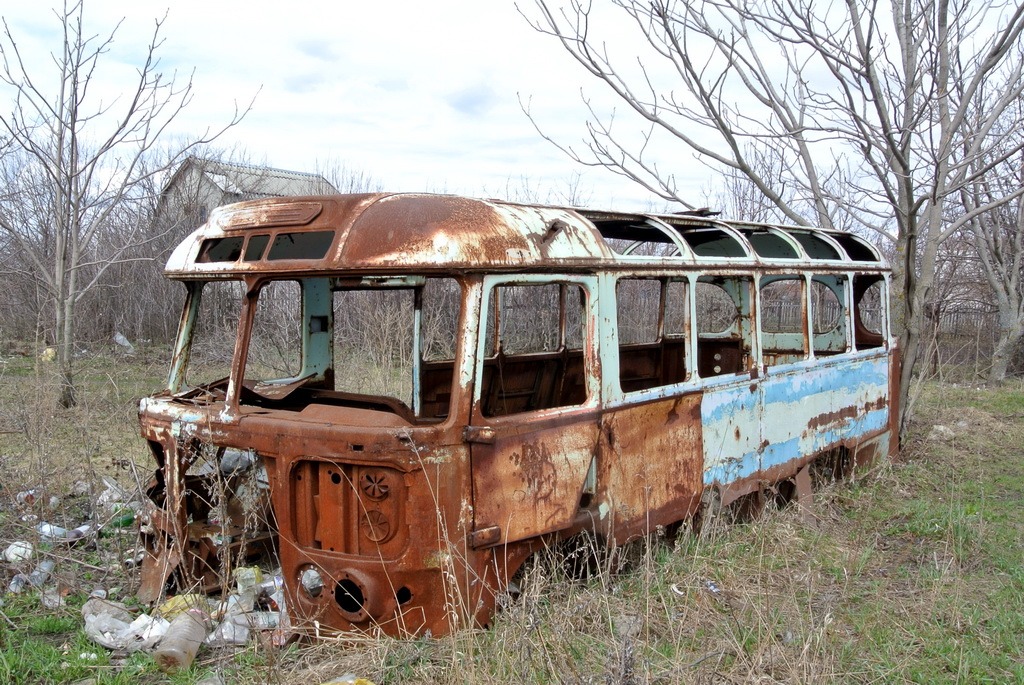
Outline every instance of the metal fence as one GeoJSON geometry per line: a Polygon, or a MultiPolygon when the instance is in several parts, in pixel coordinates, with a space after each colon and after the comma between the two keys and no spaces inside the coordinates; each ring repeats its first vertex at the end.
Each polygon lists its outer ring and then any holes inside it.
{"type": "Polygon", "coordinates": [[[933,369],[939,365],[963,365],[972,366],[983,372],[987,368],[998,339],[998,316],[995,312],[979,310],[959,310],[942,313],[931,335],[934,341],[932,357],[932,365],[933,369]]]}

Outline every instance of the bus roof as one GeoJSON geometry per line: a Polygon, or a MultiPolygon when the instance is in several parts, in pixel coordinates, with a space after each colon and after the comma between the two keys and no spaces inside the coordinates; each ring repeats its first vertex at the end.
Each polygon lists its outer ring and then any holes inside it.
{"type": "Polygon", "coordinates": [[[675,265],[705,268],[781,268],[874,271],[887,270],[877,248],[853,233],[801,227],[731,221],[693,214],[651,214],[604,211],[427,194],[354,194],[263,199],[222,206],[172,252],[165,273],[175,279],[233,278],[249,274],[373,273],[377,272],[547,270],[675,265]]]}

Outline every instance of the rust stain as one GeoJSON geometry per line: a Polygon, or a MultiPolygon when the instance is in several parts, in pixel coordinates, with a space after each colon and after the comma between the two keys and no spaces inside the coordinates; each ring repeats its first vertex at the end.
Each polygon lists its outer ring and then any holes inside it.
{"type": "Polygon", "coordinates": [[[519,469],[521,479],[527,490],[526,494],[541,501],[547,501],[554,492],[556,484],[556,474],[547,443],[536,444],[524,443],[521,450],[511,452],[511,458],[513,462],[519,469]]]}
{"type": "Polygon", "coordinates": [[[807,430],[811,432],[834,426],[872,411],[883,409],[889,404],[885,397],[880,397],[859,406],[847,406],[834,411],[822,413],[813,417],[808,421],[807,430]]]}

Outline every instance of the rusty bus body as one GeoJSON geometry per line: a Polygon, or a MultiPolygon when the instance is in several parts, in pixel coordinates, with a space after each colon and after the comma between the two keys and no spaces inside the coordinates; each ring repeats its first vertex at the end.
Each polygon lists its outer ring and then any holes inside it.
{"type": "Polygon", "coordinates": [[[376,194],[259,200],[220,208],[172,253],[165,273],[186,285],[187,295],[166,390],[140,402],[141,429],[158,465],[142,532],[146,549],[140,598],[152,602],[165,592],[218,589],[232,566],[261,549],[273,549],[280,561],[292,623],[340,630],[378,629],[389,634],[437,634],[488,621],[510,575],[540,546],[586,530],[613,544],[686,520],[705,507],[760,498],[770,488],[805,499],[813,469],[825,466],[833,475],[894,450],[898,355],[886,316],[888,270],[873,246],[847,233],[723,221],[697,216],[604,212],[430,195],[376,194]]]}

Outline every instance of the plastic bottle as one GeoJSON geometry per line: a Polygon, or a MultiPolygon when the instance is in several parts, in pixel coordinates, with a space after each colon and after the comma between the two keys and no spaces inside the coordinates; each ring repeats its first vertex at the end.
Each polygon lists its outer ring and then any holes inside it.
{"type": "Polygon", "coordinates": [[[198,608],[191,608],[175,617],[154,653],[154,657],[160,669],[166,673],[188,668],[194,659],[201,643],[204,641],[211,627],[210,615],[198,608]]]}
{"type": "Polygon", "coordinates": [[[64,540],[68,538],[69,531],[65,528],[51,524],[45,521],[43,521],[38,524],[36,528],[41,537],[45,540],[49,540],[53,541],[58,540],[64,540]]]}
{"type": "Polygon", "coordinates": [[[23,592],[28,584],[28,576],[20,573],[14,576],[9,584],[8,591],[15,594],[23,592]]]}
{"type": "Polygon", "coordinates": [[[28,583],[34,587],[40,587],[46,583],[55,567],[55,562],[51,560],[45,560],[40,562],[34,570],[28,575],[28,583]]]}

